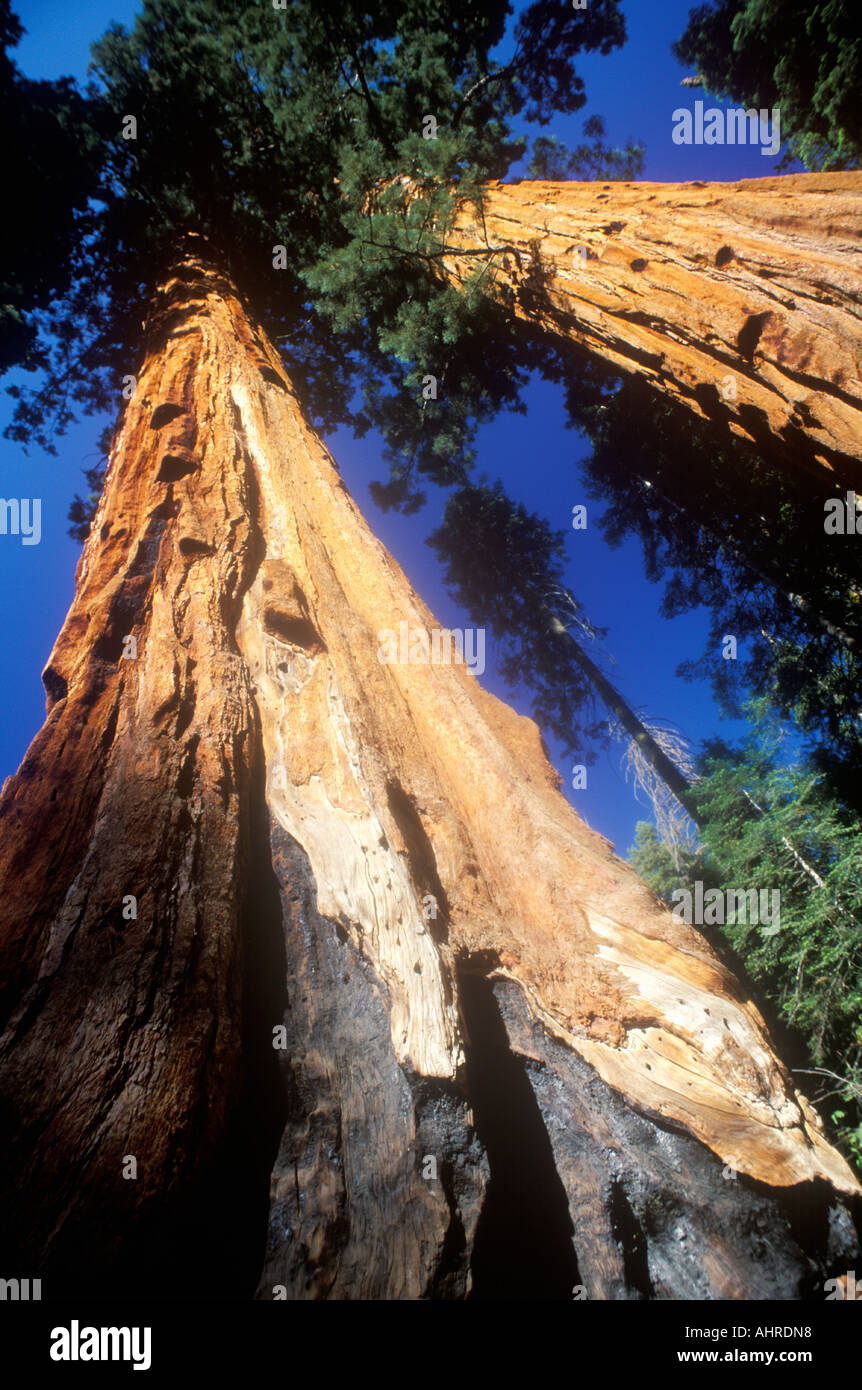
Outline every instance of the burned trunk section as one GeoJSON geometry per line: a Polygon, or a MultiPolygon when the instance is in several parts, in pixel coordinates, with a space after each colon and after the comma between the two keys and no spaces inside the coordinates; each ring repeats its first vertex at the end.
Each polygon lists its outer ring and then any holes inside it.
{"type": "Polygon", "coordinates": [[[482,1151],[468,1121],[466,1100],[457,1088],[411,1074],[398,1065],[390,1035],[390,1002],[386,988],[372,965],[337,921],[321,916],[316,908],[316,886],[306,854],[276,823],[272,829],[273,861],[281,892],[287,973],[283,1044],[278,1053],[289,1111],[273,1170],[266,1254],[257,1296],[264,1299],[414,1299],[429,1296],[463,1297],[468,1280],[469,1254],[484,1183],[485,1167],[482,1151]]]}
{"type": "Polygon", "coordinates": [[[581,1282],[589,1299],[822,1299],[825,1280],[858,1258],[858,1241],[850,1211],[824,1183],[777,1190],[743,1177],[690,1136],[627,1101],[602,1081],[589,1065],[554,1040],[530,1014],[520,988],[504,979],[482,984],[493,996],[510,1049],[520,1055],[551,1145],[555,1167],[567,1195],[581,1282]]]}

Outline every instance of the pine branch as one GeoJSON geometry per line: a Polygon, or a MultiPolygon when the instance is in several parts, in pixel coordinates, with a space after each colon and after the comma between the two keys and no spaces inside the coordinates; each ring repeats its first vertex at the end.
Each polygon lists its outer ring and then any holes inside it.
{"type": "Polygon", "coordinates": [[[485,88],[491,83],[502,79],[516,71],[521,61],[521,48],[522,38],[519,36],[513,56],[509,63],[493,72],[483,75],[471,86],[461,99],[456,107],[451,127],[453,132],[458,130],[461,119],[475,94],[485,88]]]}
{"type": "MultiPolygon", "coordinates": [[[[805,861],[787,837],[782,834],[781,841],[790,852],[794,860],[819,889],[826,888],[825,882],[813,867],[805,861]]],[[[742,788],[743,795],[750,804],[761,817],[766,816],[767,812],[758,804],[746,789],[742,788]]]]}
{"type": "Polygon", "coordinates": [[[519,269],[521,269],[521,260],[518,248],[511,245],[492,247],[466,248],[443,245],[438,252],[424,252],[416,248],[402,248],[390,243],[381,243],[372,238],[361,243],[401,256],[408,259],[417,258],[433,263],[452,255],[471,257],[485,256],[489,258],[498,253],[512,254],[516,259],[519,269]]]}

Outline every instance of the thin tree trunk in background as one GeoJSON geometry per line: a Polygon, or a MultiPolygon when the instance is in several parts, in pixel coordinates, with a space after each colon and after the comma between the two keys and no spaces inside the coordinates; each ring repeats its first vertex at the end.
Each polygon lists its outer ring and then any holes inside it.
{"type": "Polygon", "coordinates": [[[591,351],[617,371],[636,374],[698,415],[725,424],[735,435],[754,442],[780,468],[794,462],[839,487],[862,488],[862,172],[841,172],[765,178],[734,183],[556,182],[493,183],[483,186],[483,212],[464,202],[444,241],[454,252],[442,260],[448,276],[461,285],[477,273],[477,255],[459,255],[456,249],[501,248],[490,260],[485,282],[493,283],[519,318],[591,351]]]}
{"type": "Polygon", "coordinates": [[[561,621],[544,605],[544,613],[549,631],[555,639],[564,641],[573,659],[584,673],[605,705],[622,728],[637,745],[643,757],[697,824],[697,819],[693,808],[689,808],[691,783],[663,750],[636,714],[561,621]]]}
{"type": "Polygon", "coordinates": [[[188,257],[156,294],[136,389],[112,452],[103,498],[78,569],[76,596],[45,673],[49,717],[0,799],[1,1102],[7,1145],[0,1197],[7,1263],[44,1281],[44,1298],[70,1291],[170,1294],[307,1298],[564,1297],[579,1283],[591,1298],[799,1298],[859,1254],[845,1202],[860,1188],[774,1053],[759,1014],[696,929],[676,921],[562,797],[535,726],[486,693],[463,665],[381,662],[383,630],[434,630],[434,619],[358,512],[265,336],[250,321],[233,287],[212,267],[188,257]]]}

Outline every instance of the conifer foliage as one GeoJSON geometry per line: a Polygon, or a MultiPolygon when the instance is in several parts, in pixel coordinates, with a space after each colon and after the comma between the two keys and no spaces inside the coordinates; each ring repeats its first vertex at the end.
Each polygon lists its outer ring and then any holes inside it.
{"type": "Polygon", "coordinates": [[[814,1097],[821,1100],[849,1154],[862,1161],[862,919],[858,890],[862,869],[862,827],[856,814],[830,790],[827,780],[803,758],[790,756],[792,741],[762,699],[748,706],[753,719],[752,733],[741,747],[713,739],[704,749],[692,794],[700,819],[701,841],[697,850],[675,858],[646,821],[639,824],[631,862],[657,894],[673,906],[681,889],[752,890],[780,894],[780,930],[764,930],[746,912],[704,928],[709,936],[724,935],[748,975],[756,981],[782,1021],[795,1032],[798,1068],[814,1097]]]}

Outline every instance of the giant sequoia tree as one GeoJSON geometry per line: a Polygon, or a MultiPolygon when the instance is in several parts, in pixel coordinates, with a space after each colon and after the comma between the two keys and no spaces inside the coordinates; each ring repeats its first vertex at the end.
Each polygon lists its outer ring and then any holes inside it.
{"type": "MultiPolygon", "coordinates": [[[[383,426],[402,490],[415,473],[463,485],[474,423],[516,398],[530,352],[485,287],[490,243],[441,248],[438,225],[456,226],[458,200],[504,172],[518,147],[509,123],[583,102],[572,55],[622,40],[616,3],[572,14],[540,0],[521,16],[512,63],[494,73],[487,55],[503,31],[505,5],[391,4],[360,12],[151,0],[131,36],[115,30],[95,50],[100,80],[81,119],[105,152],[87,221],[65,260],[56,367],[86,409],[127,393],[68,617],[44,672],[49,716],[3,795],[0,1086],[7,1134],[0,1197],[10,1259],[57,1287],[190,1293],[202,1265],[224,1294],[298,1298],[566,1296],[580,1283],[591,1298],[802,1297],[845,1268],[857,1246],[847,1207],[859,1186],[775,1054],[756,1008],[696,930],[674,920],[561,797],[535,727],[486,694],[461,664],[426,659],[433,619],[363,521],[309,422],[348,419],[356,381],[366,388],[365,417],[383,426]],[[381,661],[383,631],[406,633],[406,659],[381,661]],[[434,412],[415,399],[425,372],[444,384],[434,412]],[[436,111],[438,139],[423,139],[423,123],[436,111]]],[[[16,431],[39,434],[41,405],[23,397],[16,431]]]]}

